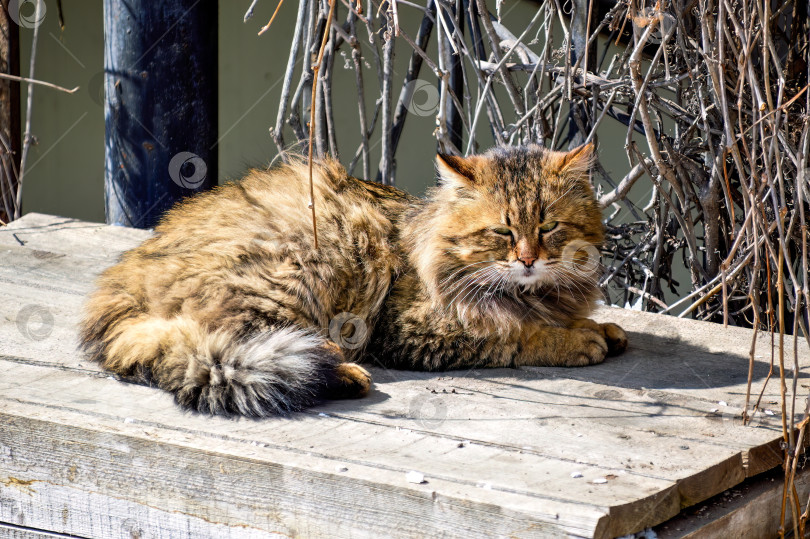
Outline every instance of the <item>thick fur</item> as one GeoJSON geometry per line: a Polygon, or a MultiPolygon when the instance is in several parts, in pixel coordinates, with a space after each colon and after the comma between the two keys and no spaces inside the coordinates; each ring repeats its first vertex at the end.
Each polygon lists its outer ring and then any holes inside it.
{"type": "Polygon", "coordinates": [[[596,324],[586,319],[598,294],[593,273],[579,271],[569,252],[572,245],[598,246],[602,240],[601,215],[587,179],[592,148],[562,154],[535,147],[501,148],[470,158],[440,156],[437,161],[441,183],[426,199],[417,199],[395,189],[349,177],[339,164],[328,160],[315,166],[315,196],[320,249],[314,250],[306,165],[299,162],[249,174],[244,180],[192,198],[169,211],[148,241],[123,255],[121,262],[104,272],[86,307],[81,336],[84,350],[110,370],[128,376],[148,375],[161,387],[172,392],[181,405],[205,413],[256,416],[283,414],[306,407],[322,398],[361,396],[369,390],[369,374],[351,361],[362,361],[400,368],[436,370],[478,366],[535,365],[583,365],[602,361],[607,353],[619,353],[626,345],[626,336],[617,326],[596,324]],[[340,327],[335,321],[354,320],[340,327]]]}
{"type": "Polygon", "coordinates": [[[284,328],[255,336],[245,341],[236,341],[226,332],[201,333],[196,342],[184,343],[175,353],[179,356],[172,364],[181,364],[183,359],[188,363],[184,373],[172,373],[169,379],[178,384],[174,389],[178,403],[197,410],[214,414],[260,416],[268,413],[285,414],[312,405],[331,380],[339,363],[339,355],[324,350],[325,339],[311,331],[291,328],[284,328]]]}

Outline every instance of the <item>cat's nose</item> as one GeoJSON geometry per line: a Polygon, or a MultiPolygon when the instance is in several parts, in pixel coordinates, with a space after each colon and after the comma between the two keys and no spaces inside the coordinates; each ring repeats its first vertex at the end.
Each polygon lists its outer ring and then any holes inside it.
{"type": "Polygon", "coordinates": [[[531,267],[538,257],[538,249],[530,243],[528,239],[522,237],[517,243],[515,253],[516,258],[522,262],[526,268],[531,267]]]}
{"type": "Polygon", "coordinates": [[[537,259],[537,257],[525,256],[518,259],[523,263],[526,268],[531,267],[533,264],[537,259]]]}

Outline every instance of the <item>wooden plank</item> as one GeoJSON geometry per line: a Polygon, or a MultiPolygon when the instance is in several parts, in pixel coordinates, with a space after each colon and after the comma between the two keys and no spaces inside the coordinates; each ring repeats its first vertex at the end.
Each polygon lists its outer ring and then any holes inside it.
{"type": "MultiPolygon", "coordinates": [[[[642,352],[636,359],[656,359],[655,369],[624,371],[609,368],[610,362],[598,366],[604,383],[621,387],[659,389],[716,402],[719,388],[726,397],[737,400],[744,398],[752,333],[750,329],[720,325],[611,307],[598,310],[596,318],[603,322],[609,320],[628,327],[633,349],[642,352]]],[[[771,346],[769,335],[760,332],[757,341],[754,372],[754,381],[763,381],[769,371],[771,352],[777,353],[777,348],[771,346]]],[[[807,365],[810,349],[806,340],[798,338],[801,365],[807,365]]],[[[779,396],[778,384],[772,380],[764,396],[771,398],[779,396]]],[[[785,357],[792,364],[793,344],[791,338],[785,338],[785,357]]],[[[581,379],[582,372],[576,372],[571,376],[581,379]]],[[[800,378],[807,378],[808,374],[800,373],[800,378]]]]}
{"type": "MultiPolygon", "coordinates": [[[[75,373],[55,372],[48,368],[0,362],[0,368],[7,373],[6,381],[0,383],[2,399],[48,409],[56,407],[85,415],[83,423],[108,419],[114,425],[132,425],[136,428],[157,428],[200,440],[201,447],[211,447],[210,440],[217,440],[217,451],[221,451],[218,440],[227,439],[250,456],[259,448],[329,459],[336,466],[374,468],[374,479],[379,471],[398,473],[399,483],[405,484],[405,474],[412,469],[423,473],[429,484],[448,482],[467,492],[513,493],[526,498],[531,506],[542,509],[549,503],[576,506],[575,515],[588,508],[601,508],[608,490],[615,506],[609,510],[623,522],[639,511],[658,521],[674,516],[680,508],[676,489],[671,481],[615,470],[616,476],[606,485],[592,484],[591,479],[608,475],[605,467],[563,461],[505,445],[469,443],[460,448],[457,440],[429,432],[422,432],[383,425],[372,427],[328,414],[328,406],[300,416],[294,421],[275,421],[267,422],[235,421],[182,414],[174,408],[168,395],[138,385],[124,384],[106,378],[90,377],[80,381],[75,373]],[[570,477],[571,470],[580,470],[585,477],[581,480],[570,477]],[[65,396],[55,404],[53,393],[65,396]]],[[[566,516],[561,515],[553,520],[565,522],[566,516]]]]}
{"type": "Polygon", "coordinates": [[[95,364],[80,361],[76,353],[76,326],[85,296],[92,288],[92,284],[97,274],[117,260],[121,252],[133,247],[151,235],[149,231],[92,223],[42,214],[30,213],[6,227],[0,227],[0,287],[7,301],[0,302],[0,320],[7,322],[0,327],[0,354],[15,357],[27,357],[64,366],[100,370],[95,364]]]}
{"type": "MultiPolygon", "coordinates": [[[[733,413],[743,405],[751,331],[610,308],[599,309],[597,318],[620,322],[631,334],[631,350],[601,365],[580,369],[527,368],[441,373],[421,373],[371,368],[377,386],[366,400],[331,402],[290,420],[232,421],[185,414],[175,408],[168,394],[149,388],[118,382],[77,356],[75,348],[76,315],[96,273],[115,261],[119,253],[149,236],[146,232],[32,214],[0,230],[0,283],[8,300],[0,303],[0,369],[8,375],[0,382],[0,419],[29,426],[35,436],[84,436],[90,441],[74,450],[92,460],[110,450],[98,437],[121,436],[158,443],[150,451],[180,455],[189,447],[210,459],[247,459],[289,474],[330,473],[329,490],[339,481],[365,489],[392,490],[374,509],[383,513],[429,491],[434,499],[448,500],[441,517],[460,529],[533,536],[556,533],[606,537],[638,531],[674,516],[682,506],[693,505],[780,463],[781,418],[760,414],[753,428],[740,426],[733,413]],[[19,312],[28,305],[43,305],[53,317],[52,331],[44,338],[18,327],[19,312]],[[475,529],[473,513],[495,509],[513,516],[499,528],[489,516],[475,529]],[[412,468],[426,474],[427,485],[407,485],[403,475],[412,468]],[[605,484],[592,483],[599,477],[610,477],[605,484]]],[[[0,473],[22,481],[41,480],[42,508],[82,499],[81,519],[64,528],[108,532],[91,514],[145,515],[137,521],[176,531],[200,518],[199,534],[223,535],[237,521],[264,533],[288,533],[308,524],[314,532],[339,530],[338,536],[356,533],[348,514],[368,505],[368,500],[347,495],[330,501],[328,517],[279,509],[283,525],[269,526],[265,521],[200,502],[177,506],[147,505],[167,513],[148,513],[141,498],[119,486],[49,482],[41,478],[68,464],[69,451],[39,475],[29,473],[31,462],[3,461],[0,451],[0,473]]],[[[161,475],[172,478],[187,461],[178,456],[176,461],[162,463],[161,475]]],[[[771,382],[763,401],[777,413],[778,385],[771,382]]],[[[18,431],[7,447],[27,447],[36,441],[18,431]]],[[[754,384],[761,384],[767,373],[767,360],[757,358],[754,384]]],[[[427,519],[422,530],[453,535],[441,522],[427,519]]],[[[245,480],[261,492],[269,476],[251,477],[246,471],[245,480]]],[[[310,485],[305,503],[317,504],[319,489],[310,485]]],[[[218,500],[223,494],[199,490],[198,500],[218,500]]],[[[805,341],[800,340],[800,364],[810,364],[805,341]]],[[[56,525],[46,516],[27,509],[42,525],[56,525]]],[[[286,494],[275,493],[281,508],[293,507],[286,494]]],[[[258,497],[243,502],[254,509],[265,503],[258,497]]],[[[131,481],[142,481],[138,470],[126,469],[131,481]]],[[[403,525],[400,535],[416,534],[415,528],[403,525]]],[[[769,344],[767,336],[761,337],[759,355],[769,344]]],[[[16,499],[18,504],[24,493],[6,488],[16,499]]],[[[155,490],[177,488],[155,482],[155,490]]]]}
{"type": "MultiPolygon", "coordinates": [[[[477,442],[506,444],[577,463],[599,465],[628,473],[642,473],[678,482],[682,506],[691,505],[742,481],[746,475],[743,461],[750,449],[770,444],[782,431],[774,425],[761,425],[756,429],[744,428],[709,412],[709,405],[684,399],[679,403],[658,401],[645,394],[619,395],[608,401],[593,397],[612,390],[607,386],[560,379],[519,381],[513,373],[508,379],[508,390],[486,388],[494,384],[486,376],[509,377],[508,371],[475,373],[482,377],[446,376],[437,381],[425,380],[423,388],[403,387],[406,397],[403,403],[388,402],[385,407],[371,406],[353,410],[350,403],[333,403],[330,413],[378,424],[395,424],[401,427],[438,432],[462,440],[473,432],[477,442]],[[538,394],[552,397],[538,399],[538,394]]],[[[389,392],[389,378],[400,373],[375,372],[379,390],[389,392]]]]}
{"type": "Polygon", "coordinates": [[[36,213],[29,213],[5,227],[0,227],[0,246],[25,246],[29,248],[56,253],[68,253],[84,257],[110,259],[110,264],[119,256],[120,252],[133,247],[150,236],[151,231],[86,222],[75,219],[36,213]]]}
{"type": "Polygon", "coordinates": [[[46,258],[37,258],[42,251],[10,246],[0,249],[3,262],[0,266],[0,283],[5,301],[0,302],[0,320],[6,323],[0,324],[0,354],[8,356],[34,358],[40,361],[74,367],[82,365],[95,370],[100,370],[97,366],[81,360],[77,353],[76,328],[85,294],[89,291],[97,263],[91,259],[80,259],[63,255],[46,258]]]}
{"type": "MultiPolygon", "coordinates": [[[[702,452],[700,443],[693,439],[691,443],[691,451],[683,451],[684,441],[672,437],[649,451],[644,450],[651,446],[647,443],[638,444],[638,436],[633,437],[627,436],[621,437],[625,429],[634,427],[633,418],[649,414],[645,409],[655,403],[646,398],[642,398],[641,406],[631,409],[626,407],[628,400],[632,400],[632,394],[622,398],[624,408],[619,415],[629,415],[632,421],[628,422],[618,418],[619,424],[606,435],[615,443],[605,445],[606,436],[599,436],[600,430],[595,436],[593,431],[587,424],[581,427],[592,434],[588,438],[592,447],[611,448],[585,461],[587,463],[598,463],[620,469],[625,468],[623,455],[632,450],[635,459],[646,465],[663,451],[669,455],[665,460],[672,469],[677,470],[674,477],[666,474],[667,478],[678,481],[687,502],[695,502],[710,496],[740,481],[738,470],[739,450],[736,446],[719,454],[702,452]],[[684,475],[695,469],[695,454],[710,454],[710,462],[701,461],[700,464],[705,466],[699,475],[692,476],[684,475]],[[703,492],[690,493],[694,490],[690,485],[697,483],[711,485],[713,489],[703,492]],[[616,447],[616,442],[623,443],[627,447],[616,447]],[[691,464],[683,469],[684,464],[691,464]]],[[[617,392],[605,386],[574,382],[576,389],[568,379],[561,384],[555,382],[555,387],[528,387],[525,396],[521,392],[520,385],[511,380],[515,375],[515,370],[486,371],[485,379],[509,377],[511,390],[510,399],[501,399],[500,416],[505,419],[518,418],[524,413],[520,405],[511,407],[508,403],[516,399],[520,400],[531,398],[541,389],[546,393],[550,392],[568,400],[551,403],[548,407],[533,410],[537,417],[550,416],[554,422],[554,411],[564,405],[581,410],[593,410],[597,414],[604,414],[608,409],[590,406],[590,402],[595,398],[601,400],[606,394],[617,392]],[[574,390],[567,390],[565,385],[574,390]]],[[[66,283],[80,283],[83,275],[91,269],[68,257],[46,258],[46,263],[54,267],[44,273],[53,281],[57,275],[66,283]]],[[[542,433],[543,439],[549,441],[552,447],[566,448],[573,445],[582,446],[583,440],[576,440],[572,434],[566,434],[572,430],[563,420],[559,425],[555,424],[542,433]],[[555,436],[549,440],[553,432],[555,436]]],[[[52,309],[61,309],[55,317],[61,320],[73,320],[75,311],[80,307],[75,297],[64,297],[56,301],[52,309]]],[[[12,335],[6,339],[15,343],[9,354],[22,354],[30,344],[22,334],[12,335]]],[[[462,385],[451,389],[479,393],[483,397],[481,405],[486,406],[487,394],[501,390],[462,385]]],[[[68,349],[61,357],[52,351],[48,357],[58,361],[59,365],[75,364],[72,351],[68,349]]],[[[698,427],[703,427],[703,431],[713,432],[713,426],[707,420],[701,423],[688,425],[677,432],[692,432],[698,427]]],[[[659,415],[671,416],[666,410],[673,408],[674,403],[660,405],[659,415]]],[[[60,324],[58,330],[67,337],[73,329],[68,324],[60,324]]],[[[27,263],[12,255],[11,260],[15,268],[25,267],[27,263]]],[[[675,414],[680,419],[684,409],[689,410],[691,403],[681,403],[675,414]]],[[[517,448],[531,444],[531,440],[523,438],[512,442],[517,448]]],[[[642,438],[655,438],[661,436],[661,432],[640,434],[642,438]]],[[[481,426],[476,428],[477,433],[486,432],[489,422],[482,422],[481,426]]],[[[490,434],[490,438],[502,437],[501,426],[490,434]]],[[[10,247],[11,252],[28,252],[26,248],[10,247]]],[[[40,291],[33,287],[29,289],[32,295],[39,295],[40,291]]],[[[80,364],[81,368],[96,369],[95,365],[80,364]]],[[[392,372],[388,379],[393,380],[401,374],[392,372]]],[[[770,442],[775,437],[769,433],[764,443],[770,442]]],[[[378,375],[378,382],[384,382],[387,377],[378,375]]],[[[606,418],[606,425],[613,425],[611,418],[606,418]]],[[[455,432],[456,437],[464,437],[466,434],[455,432]]],[[[478,411],[472,409],[468,420],[478,411]]],[[[475,372],[473,378],[481,376],[482,372],[475,372]]],[[[699,413],[701,421],[707,411],[699,413]]],[[[525,429],[519,429],[514,432],[524,433],[525,429]]],[[[397,425],[406,429],[408,425],[397,425]]],[[[60,342],[60,338],[50,342],[60,342]]],[[[463,382],[465,377],[457,378],[463,382]]],[[[416,395],[408,400],[417,399],[416,395]]]]}
{"type": "MultiPolygon", "coordinates": [[[[420,417],[414,406],[424,403],[413,387],[396,393],[383,402],[373,396],[359,406],[357,401],[334,402],[317,410],[329,414],[329,421],[342,423],[330,427],[331,447],[336,455],[346,445],[349,455],[365,445],[372,454],[368,459],[384,464],[392,464],[399,439],[390,447],[381,447],[387,429],[409,434],[407,444],[414,450],[414,437],[449,438],[447,447],[451,449],[459,444],[505,448],[514,453],[557,459],[559,468],[566,473],[581,472],[585,482],[604,476],[629,474],[668,480],[677,482],[681,506],[697,502],[740,482],[744,478],[740,450],[719,444],[709,445],[692,439],[686,447],[682,439],[662,437],[657,434],[620,428],[595,428],[586,421],[578,423],[582,428],[570,429],[568,417],[559,422],[542,412],[536,416],[537,408],[504,403],[494,410],[488,399],[458,386],[461,393],[444,395],[455,401],[444,404],[434,395],[432,405],[450,410],[445,417],[420,417]]],[[[307,450],[313,440],[320,441],[322,433],[320,425],[313,430],[300,423],[273,425],[272,438],[300,450],[307,450]]],[[[7,393],[10,385],[22,385],[25,397],[46,404],[50,401],[54,385],[53,381],[39,382],[41,374],[37,373],[27,380],[21,375],[15,375],[12,382],[4,388],[7,393]]],[[[554,393],[565,396],[554,405],[557,411],[562,406],[578,407],[575,387],[569,394],[564,388],[570,382],[557,380],[554,393]]],[[[504,476],[495,468],[496,480],[508,480],[510,485],[526,483],[539,490],[549,491],[550,486],[521,477],[504,476]]],[[[245,431],[238,429],[234,433],[248,438],[257,432],[251,424],[245,431]]],[[[111,393],[107,405],[120,411],[121,407],[114,401],[122,396],[111,393]]],[[[570,490],[571,478],[555,476],[555,481],[570,490]]],[[[97,405],[94,400],[84,407],[89,414],[97,405]]],[[[149,413],[158,413],[170,404],[163,404],[149,413]]],[[[478,480],[484,483],[492,481],[492,477],[482,476],[478,480]]],[[[594,408],[599,414],[606,409],[594,408]]],[[[488,456],[482,460],[489,461],[494,457],[488,456]]],[[[207,428],[205,421],[199,428],[207,428]]],[[[631,410],[634,417],[641,415],[631,410]]]]}
{"type": "Polygon", "coordinates": [[[0,523],[0,537],[8,539],[70,539],[78,537],[74,535],[60,534],[18,526],[13,526],[6,524],[0,523]]]}
{"type": "MultiPolygon", "coordinates": [[[[757,430],[743,428],[742,432],[718,432],[718,426],[732,426],[732,422],[710,412],[710,404],[692,401],[677,395],[628,391],[603,385],[569,380],[561,377],[550,378],[538,385],[537,380],[549,371],[542,369],[528,369],[524,371],[505,370],[475,371],[468,374],[456,373],[438,378],[454,382],[434,384],[441,391],[457,391],[480,394],[479,407],[486,407],[492,395],[497,395],[499,417],[514,423],[516,418],[547,423],[549,428],[540,434],[547,441],[552,432],[557,433],[551,446],[565,448],[585,442],[575,438],[572,430],[591,433],[592,446],[611,448],[589,461],[620,467],[621,463],[608,458],[624,455],[631,449],[641,466],[648,466],[647,462],[654,459],[646,453],[650,439],[669,437],[649,452],[666,451],[670,456],[665,460],[669,465],[680,470],[684,460],[694,465],[694,454],[701,453],[701,443],[731,446],[730,450],[720,456],[712,455],[716,460],[703,473],[711,472],[716,480],[705,481],[714,489],[699,496],[689,494],[685,499],[698,501],[712,495],[737,482],[737,473],[729,469],[728,459],[735,459],[739,451],[768,445],[779,435],[772,432],[763,432],[764,424],[757,430]],[[652,430],[651,420],[659,424],[656,430],[631,437],[624,432],[628,429],[637,429],[636,418],[649,415],[652,408],[655,417],[640,426],[652,430]],[[606,436],[595,435],[586,418],[584,425],[580,417],[603,416],[600,421],[601,429],[614,442],[604,446],[606,436]],[[555,415],[562,405],[579,410],[569,426],[567,418],[555,415]],[[537,401],[532,410],[535,418],[526,418],[522,403],[529,399],[537,401]],[[536,400],[538,394],[553,394],[558,400],[546,404],[536,400]],[[610,400],[620,402],[619,409],[611,409],[610,400]],[[683,451],[678,448],[690,444],[691,451],[683,451]],[[504,387],[509,387],[509,397],[503,397],[504,387]],[[606,402],[606,405],[594,406],[592,402],[606,402]],[[691,433],[688,440],[681,439],[685,433],[691,433]],[[646,441],[639,445],[639,436],[646,441]],[[522,380],[514,379],[521,373],[522,380]]],[[[45,343],[56,344],[55,350],[42,348],[43,342],[32,342],[17,330],[3,339],[12,345],[6,349],[8,354],[21,356],[34,345],[37,352],[47,352],[47,357],[61,366],[97,370],[95,365],[75,362],[73,348],[61,346],[63,339],[72,339],[72,323],[80,306],[79,297],[51,295],[56,299],[49,308],[61,323],[55,324],[56,339],[47,339],[45,343]]],[[[48,261],[63,268],[45,272],[49,275],[71,274],[62,280],[77,283],[86,268],[68,258],[56,258],[48,261]],[[70,273],[78,267],[78,274],[70,273]]],[[[418,392],[408,396],[408,408],[398,411],[401,416],[419,399],[429,406],[432,399],[441,407],[458,406],[459,397],[453,397],[445,404],[441,396],[423,395],[418,392]]],[[[483,421],[474,428],[479,434],[489,432],[490,438],[503,438],[502,425],[489,430],[493,422],[483,421]]],[[[381,388],[395,382],[403,373],[393,371],[381,372],[374,374],[381,388]]],[[[26,304],[42,292],[32,287],[19,303],[26,304]]],[[[675,477],[686,492],[690,481],[704,482],[699,478],[675,477]]],[[[514,439],[515,447],[531,446],[531,439],[514,439]]],[[[413,382],[435,379],[435,375],[406,374],[417,377],[413,382]]],[[[477,412],[474,405],[465,419],[469,421],[477,412]]],[[[26,266],[13,257],[15,267],[26,266]]],[[[462,432],[453,432],[458,437],[467,436],[462,432]]],[[[515,433],[524,433],[526,429],[514,429],[515,433]]],[[[569,370],[559,370],[562,376],[569,370]]],[[[779,429],[773,423],[769,429],[779,429]]],[[[406,429],[407,423],[397,425],[406,429]]],[[[451,421],[447,426],[458,425],[451,421]]],[[[774,458],[781,458],[777,451],[774,458]]]]}
{"type": "MultiPolygon", "coordinates": [[[[288,535],[317,536],[378,535],[419,536],[424,529],[455,536],[483,536],[489,533],[521,535],[523,527],[564,530],[586,537],[594,533],[604,513],[585,504],[570,504],[502,490],[473,487],[456,479],[430,476],[426,485],[407,484],[403,469],[367,465],[333,456],[327,447],[314,446],[308,451],[286,451],[257,434],[251,439],[241,439],[223,432],[210,436],[196,430],[197,420],[186,429],[166,428],[157,420],[126,418],[99,412],[93,415],[93,425],[87,424],[87,415],[65,407],[57,408],[6,400],[0,414],[0,468],[19,485],[27,485],[17,500],[43,493],[44,498],[29,505],[49,508],[39,518],[54,514],[59,493],[49,486],[71,487],[83,502],[68,504],[83,514],[79,522],[93,522],[92,514],[107,515],[118,500],[156,508],[179,517],[165,524],[168,532],[185,529],[184,515],[191,515],[217,525],[241,526],[288,535]],[[103,505],[86,507],[85,492],[98,495],[103,505]]],[[[68,528],[81,535],[105,536],[103,528],[68,528]]],[[[66,531],[52,516],[50,522],[36,522],[34,526],[66,531]]],[[[124,397],[134,398],[132,391],[147,389],[125,386],[124,397]]],[[[113,514],[132,515],[127,507],[116,509],[113,514]]],[[[137,520],[146,529],[153,520],[137,520]]],[[[26,521],[31,522],[37,514],[28,513],[26,521]]],[[[10,514],[0,514],[0,520],[8,520],[10,514]]],[[[156,396],[146,391],[148,401],[156,396]]]]}
{"type": "MultiPolygon", "coordinates": [[[[778,537],[780,525],[780,511],[783,493],[784,477],[780,470],[748,481],[746,483],[691,508],[680,515],[656,527],[655,531],[660,539],[726,539],[730,537],[744,539],[759,539],[767,537],[778,537]]],[[[810,494],[810,468],[797,472],[795,484],[800,502],[804,505],[810,494]]],[[[786,513],[785,530],[792,531],[793,516],[788,506],[786,513]]]]}

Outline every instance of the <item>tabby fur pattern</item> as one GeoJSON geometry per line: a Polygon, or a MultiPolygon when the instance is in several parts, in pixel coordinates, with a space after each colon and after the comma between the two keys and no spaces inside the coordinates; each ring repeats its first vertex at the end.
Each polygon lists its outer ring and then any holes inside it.
{"type": "Polygon", "coordinates": [[[258,417],[289,414],[325,399],[364,396],[371,388],[371,377],[358,362],[393,368],[435,371],[489,367],[592,365],[627,348],[626,334],[615,324],[597,324],[587,318],[600,294],[596,285],[595,254],[603,239],[601,213],[587,178],[593,151],[591,144],[566,153],[533,146],[496,148],[476,157],[437,156],[439,184],[422,200],[394,188],[350,177],[339,163],[327,159],[315,165],[314,180],[319,248],[313,246],[307,163],[299,161],[264,171],[254,170],[242,180],[187,199],[166,214],[149,240],[122,255],[120,262],[103,272],[87,303],[81,327],[81,346],[106,368],[121,375],[148,379],[173,394],[181,406],[204,413],[258,417]]]}

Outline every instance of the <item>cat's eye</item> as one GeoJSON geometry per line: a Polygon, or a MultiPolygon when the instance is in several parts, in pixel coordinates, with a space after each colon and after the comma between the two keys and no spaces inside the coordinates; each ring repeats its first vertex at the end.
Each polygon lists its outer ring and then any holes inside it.
{"type": "Polygon", "coordinates": [[[512,235],[512,231],[509,227],[501,226],[497,226],[491,228],[492,231],[498,234],[506,236],[510,236],[512,235]]]}
{"type": "Polygon", "coordinates": [[[557,227],[558,223],[557,221],[549,221],[542,224],[541,224],[539,228],[541,232],[549,232],[555,228],[557,227]]]}

